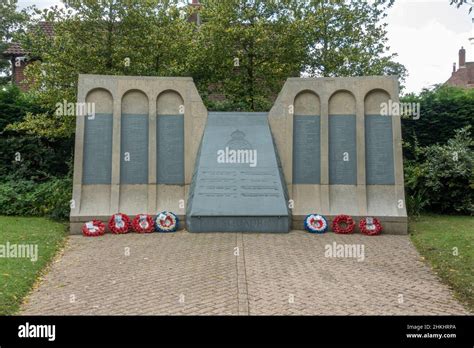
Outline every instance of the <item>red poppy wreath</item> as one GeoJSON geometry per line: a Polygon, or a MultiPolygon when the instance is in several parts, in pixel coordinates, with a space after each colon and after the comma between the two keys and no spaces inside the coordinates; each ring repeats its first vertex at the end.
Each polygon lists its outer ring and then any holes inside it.
{"type": "Polygon", "coordinates": [[[362,233],[371,236],[380,234],[382,230],[382,226],[377,218],[370,217],[366,217],[362,219],[361,219],[359,223],[359,228],[362,233]]]}
{"type": "Polygon", "coordinates": [[[103,235],[105,232],[105,224],[101,221],[97,220],[93,220],[88,222],[87,222],[83,225],[82,230],[83,235],[86,236],[92,237],[99,236],[103,235]]]}
{"type": "Polygon", "coordinates": [[[128,233],[130,229],[131,225],[130,219],[126,214],[119,213],[112,215],[112,216],[109,221],[108,226],[112,233],[117,234],[121,234],[128,233]]]}
{"type": "Polygon", "coordinates": [[[332,223],[332,229],[335,233],[342,234],[350,234],[354,231],[355,223],[351,217],[347,215],[339,215],[337,216],[336,216],[332,223]]]}
{"type": "Polygon", "coordinates": [[[153,218],[149,215],[147,214],[140,214],[136,215],[132,222],[132,227],[135,232],[140,233],[148,233],[153,232],[155,227],[153,218]]]}

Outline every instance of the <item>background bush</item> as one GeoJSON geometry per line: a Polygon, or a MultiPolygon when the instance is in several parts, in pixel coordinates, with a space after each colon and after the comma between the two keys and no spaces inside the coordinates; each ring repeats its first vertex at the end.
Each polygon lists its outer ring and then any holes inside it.
{"type": "Polygon", "coordinates": [[[51,139],[32,134],[7,129],[11,125],[22,121],[30,113],[46,112],[44,108],[40,107],[34,94],[21,92],[16,86],[9,86],[0,90],[0,215],[47,216],[56,219],[66,219],[69,215],[69,205],[72,195],[72,172],[71,168],[73,143],[73,138],[59,138],[51,139]]]}
{"type": "Polygon", "coordinates": [[[425,210],[441,213],[468,214],[472,215],[474,211],[474,151],[474,145],[469,126],[455,131],[455,136],[442,146],[437,144],[425,147],[414,146],[414,160],[405,160],[404,164],[405,174],[405,186],[409,213],[416,215],[425,210]]]}
{"type": "Polygon", "coordinates": [[[72,180],[67,176],[62,178],[54,178],[42,183],[37,183],[30,180],[13,180],[0,183],[0,211],[2,215],[46,216],[55,219],[68,219],[70,207],[70,202],[72,195],[72,180]]]}
{"type": "Polygon", "coordinates": [[[411,160],[415,159],[415,147],[418,146],[424,147],[436,144],[444,144],[455,135],[455,131],[468,126],[474,127],[474,89],[464,89],[456,87],[446,86],[440,86],[432,90],[423,90],[419,95],[409,94],[401,99],[401,102],[412,103],[420,103],[420,108],[421,114],[419,119],[405,118],[402,119],[402,134],[404,146],[404,158],[411,160]]]}

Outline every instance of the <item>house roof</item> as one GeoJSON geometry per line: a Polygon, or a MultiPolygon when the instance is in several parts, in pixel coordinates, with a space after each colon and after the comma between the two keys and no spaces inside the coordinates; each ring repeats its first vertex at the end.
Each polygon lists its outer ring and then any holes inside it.
{"type": "Polygon", "coordinates": [[[3,53],[4,56],[17,56],[25,54],[26,52],[24,51],[19,43],[13,43],[15,42],[11,43],[10,42],[9,46],[3,53]]]}
{"type": "MultiPolygon", "coordinates": [[[[2,54],[3,56],[10,57],[21,56],[27,54],[27,52],[22,48],[20,43],[15,42],[11,42],[8,47],[2,54]]],[[[51,22],[47,22],[43,21],[38,23],[38,27],[42,29],[42,30],[46,35],[50,37],[54,36],[53,25],[51,22]]]]}
{"type": "Polygon", "coordinates": [[[447,85],[463,87],[474,88],[474,62],[466,62],[464,67],[460,67],[457,71],[453,72],[452,75],[446,82],[447,85]]]}

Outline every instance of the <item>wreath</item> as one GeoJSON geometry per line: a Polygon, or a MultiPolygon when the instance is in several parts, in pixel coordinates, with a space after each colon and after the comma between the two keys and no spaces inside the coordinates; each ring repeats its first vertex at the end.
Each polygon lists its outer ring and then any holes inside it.
{"type": "Polygon", "coordinates": [[[347,215],[339,215],[337,216],[336,216],[332,223],[332,229],[335,233],[342,234],[350,234],[354,231],[355,223],[351,217],[347,215]]]}
{"type": "Polygon", "coordinates": [[[140,214],[136,215],[132,222],[132,227],[135,232],[140,233],[148,233],[153,232],[155,227],[153,218],[149,215],[147,214],[140,214]]]}
{"type": "Polygon", "coordinates": [[[322,216],[318,214],[310,214],[305,218],[304,225],[305,229],[309,232],[316,233],[324,233],[327,231],[328,225],[327,220],[322,216]]]}
{"type": "Polygon", "coordinates": [[[178,224],[178,218],[175,214],[171,212],[163,211],[156,216],[155,221],[156,231],[161,232],[172,232],[176,231],[178,224]]]}
{"type": "Polygon", "coordinates": [[[102,221],[98,220],[94,220],[87,222],[83,225],[82,230],[83,235],[86,236],[92,237],[104,235],[105,231],[105,225],[102,221]]]}
{"type": "Polygon", "coordinates": [[[362,233],[371,236],[380,234],[382,230],[382,227],[378,219],[373,217],[366,217],[362,219],[361,219],[359,223],[359,228],[362,233]]]}
{"type": "Polygon", "coordinates": [[[130,229],[131,226],[130,219],[126,214],[119,213],[112,215],[112,216],[109,221],[108,226],[112,233],[117,234],[121,234],[128,233],[130,229]]]}

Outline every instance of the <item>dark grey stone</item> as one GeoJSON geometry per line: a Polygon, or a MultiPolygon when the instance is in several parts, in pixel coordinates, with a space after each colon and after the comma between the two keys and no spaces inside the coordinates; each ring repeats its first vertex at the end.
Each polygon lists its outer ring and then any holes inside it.
{"type": "Polygon", "coordinates": [[[83,157],[83,173],[82,184],[111,184],[112,152],[112,146],[113,118],[112,114],[96,113],[93,119],[86,117],[85,119],[83,157]]]}
{"type": "Polygon", "coordinates": [[[123,184],[148,184],[148,115],[144,114],[122,114],[121,123],[121,143],[120,182],[123,184]],[[129,161],[125,160],[125,153],[129,153],[129,161]]]}
{"type": "Polygon", "coordinates": [[[356,145],[356,115],[329,115],[329,183],[332,184],[355,185],[357,182],[357,168],[356,145]],[[348,161],[343,160],[346,152],[348,155],[348,161]]]}
{"type": "Polygon", "coordinates": [[[365,115],[365,135],[366,157],[366,181],[368,185],[395,185],[394,170],[393,139],[392,124],[392,117],[379,115],[365,115]]]}
{"type": "Polygon", "coordinates": [[[184,115],[157,115],[157,183],[162,184],[184,184],[184,115]]]}
{"type": "Polygon", "coordinates": [[[293,184],[320,184],[320,115],[294,115],[293,140],[293,184]]]}
{"type": "MultiPolygon", "coordinates": [[[[266,113],[209,113],[208,119],[197,162],[197,167],[191,187],[187,216],[187,225],[190,232],[209,232],[213,231],[232,232],[238,231],[245,232],[288,232],[290,223],[289,214],[282,182],[282,175],[279,169],[266,113]],[[218,163],[218,151],[226,151],[227,147],[229,155],[231,150],[256,151],[257,160],[253,168],[250,163],[218,163]]],[[[241,159],[254,159],[243,155],[241,159]]]]}

